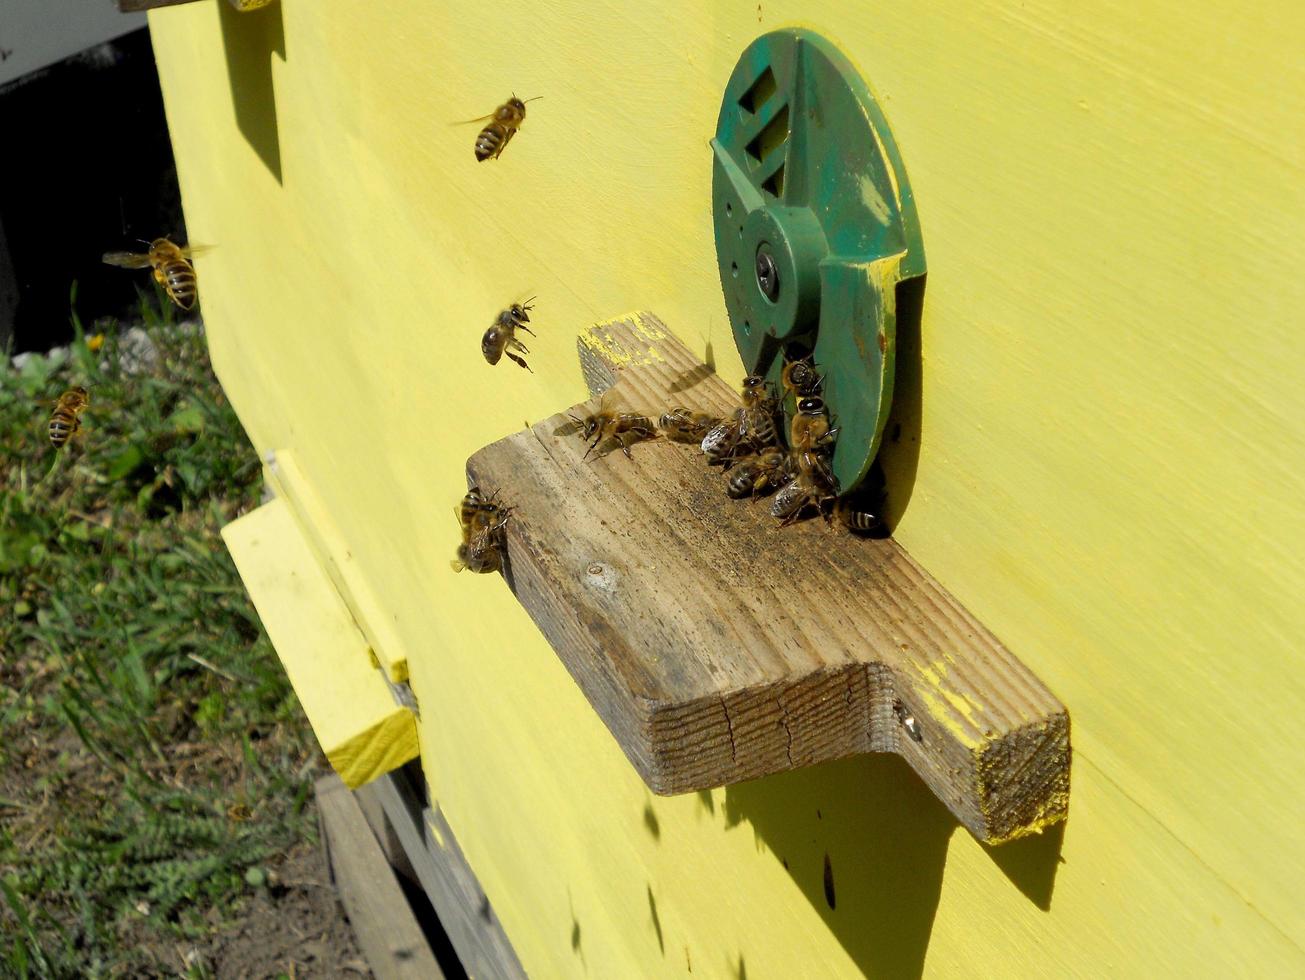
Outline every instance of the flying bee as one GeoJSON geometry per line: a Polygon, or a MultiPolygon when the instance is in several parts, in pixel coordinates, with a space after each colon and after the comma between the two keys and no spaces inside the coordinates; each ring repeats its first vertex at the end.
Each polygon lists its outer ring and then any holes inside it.
{"type": "Polygon", "coordinates": [[[523,124],[526,112],[525,103],[543,97],[521,100],[514,95],[508,101],[501,105],[491,114],[463,122],[470,123],[491,120],[478,134],[475,144],[475,155],[478,162],[499,157],[515,134],[523,124]]]}
{"type": "Polygon", "coordinates": [[[528,311],[534,308],[530,303],[531,298],[523,303],[514,303],[508,308],[499,313],[493,324],[484,334],[481,345],[482,353],[490,365],[496,365],[505,353],[508,358],[533,373],[524,359],[512,351],[518,351],[527,355],[530,349],[514,335],[518,329],[535,336],[532,330],[525,325],[529,320],[528,311]]]}
{"type": "Polygon", "coordinates": [[[56,450],[61,449],[80,427],[80,417],[89,405],[89,395],[85,388],[78,386],[65,391],[58,399],[48,421],[48,432],[51,443],[56,450]]]}
{"type": "Polygon", "coordinates": [[[812,359],[806,358],[786,362],[781,375],[781,384],[787,394],[791,394],[798,399],[814,395],[820,390],[823,379],[816,371],[812,359]]]}
{"type": "Polygon", "coordinates": [[[193,309],[197,295],[197,282],[195,270],[189,259],[205,250],[203,246],[181,247],[164,237],[150,242],[148,253],[109,252],[103,255],[102,260],[105,264],[134,269],[150,267],[156,280],[164,289],[171,301],[183,310],[193,309]]]}
{"type": "Polygon", "coordinates": [[[598,410],[582,419],[575,416],[567,416],[579,427],[582,438],[587,441],[592,440],[585,454],[585,459],[600,444],[612,438],[616,438],[626,458],[633,458],[629,448],[634,442],[657,438],[657,432],[653,422],[645,415],[635,412],[620,412],[616,410],[611,388],[601,396],[598,410]]]}
{"type": "Polygon", "coordinates": [[[699,442],[723,420],[706,413],[695,412],[683,407],[676,407],[660,416],[658,423],[659,428],[667,438],[677,442],[699,442]]]}
{"type": "Polygon", "coordinates": [[[768,447],[754,458],[746,460],[731,476],[727,484],[727,495],[735,500],[750,495],[754,497],[779,484],[784,483],[791,479],[789,456],[780,447],[768,447]]]}

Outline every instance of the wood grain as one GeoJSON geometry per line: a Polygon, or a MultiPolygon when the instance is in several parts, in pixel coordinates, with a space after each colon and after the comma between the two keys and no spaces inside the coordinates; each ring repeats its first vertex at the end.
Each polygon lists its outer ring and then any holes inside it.
{"type": "Polygon", "coordinates": [[[399,770],[377,780],[365,790],[380,803],[424,892],[431,902],[450,941],[469,976],[497,980],[523,980],[526,974],[491,905],[441,811],[425,806],[420,790],[409,780],[407,770],[399,770]]]}
{"type": "MultiPolygon", "coordinates": [[[[651,789],[665,795],[715,787],[867,751],[898,752],[977,839],[994,844],[1040,830],[1066,816],[1069,780],[1069,719],[1064,707],[1000,642],[891,540],[864,540],[814,520],[782,529],[761,501],[731,501],[696,447],[661,441],[634,446],[632,460],[615,450],[590,461],[568,413],[561,413],[477,452],[468,463],[469,479],[516,507],[508,528],[508,582],[651,789]],[[918,741],[902,722],[914,717],[918,741]]],[[[616,401],[654,415],[676,404],[724,415],[736,401],[730,387],[703,367],[655,316],[644,313],[595,327],[579,341],[585,374],[599,386],[612,376],[616,401]]]]}
{"type": "Polygon", "coordinates": [[[331,775],[317,780],[315,787],[330,867],[341,899],[367,963],[378,980],[439,980],[444,976],[407,899],[383,851],[356,800],[337,776],[331,775]]]}

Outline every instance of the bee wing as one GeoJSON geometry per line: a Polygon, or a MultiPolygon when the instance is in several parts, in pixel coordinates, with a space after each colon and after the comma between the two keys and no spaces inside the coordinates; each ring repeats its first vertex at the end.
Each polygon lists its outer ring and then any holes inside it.
{"type": "Polygon", "coordinates": [[[151,264],[149,254],[122,252],[109,252],[102,255],[102,263],[114,266],[132,269],[145,268],[151,264]]]}
{"type": "Polygon", "coordinates": [[[479,117],[471,119],[450,122],[449,125],[453,126],[473,124],[492,119],[496,115],[497,109],[495,112],[479,117]]]}
{"type": "Polygon", "coordinates": [[[203,254],[212,250],[216,246],[204,244],[195,245],[193,244],[181,248],[180,251],[183,256],[189,258],[203,254]]]}
{"type": "Polygon", "coordinates": [[[599,410],[605,413],[640,416],[651,419],[656,418],[655,414],[645,410],[641,407],[632,405],[626,396],[624,392],[618,392],[615,386],[605,390],[600,397],[599,410]]]}

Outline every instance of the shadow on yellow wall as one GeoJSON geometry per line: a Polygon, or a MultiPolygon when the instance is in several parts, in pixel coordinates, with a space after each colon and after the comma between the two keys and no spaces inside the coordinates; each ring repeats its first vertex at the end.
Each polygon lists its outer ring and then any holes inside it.
{"type": "Polygon", "coordinates": [[[890,531],[898,525],[910,501],[918,467],[923,416],[922,393],[922,359],[921,328],[926,277],[922,276],[899,283],[896,292],[896,342],[893,399],[875,466],[882,473],[886,495],[883,518],[890,531]]]}
{"type": "Polygon", "coordinates": [[[274,95],[271,57],[274,52],[284,62],[286,58],[285,38],[280,4],[274,4],[256,11],[239,12],[226,2],[218,5],[230,88],[238,129],[278,182],[283,181],[276,108],[274,95]]]}
{"type": "MultiPolygon", "coordinates": [[[[894,755],[863,755],[727,787],[724,804],[726,827],[751,824],[759,845],[772,851],[857,965],[868,975],[906,977],[921,976],[938,905],[950,838],[960,825],[902,760],[894,755]]],[[[1063,835],[1063,824],[1051,833],[986,850],[1003,872],[1038,908],[1049,910],[1063,835]]],[[[711,794],[702,793],[702,805],[714,810],[711,794]]]]}

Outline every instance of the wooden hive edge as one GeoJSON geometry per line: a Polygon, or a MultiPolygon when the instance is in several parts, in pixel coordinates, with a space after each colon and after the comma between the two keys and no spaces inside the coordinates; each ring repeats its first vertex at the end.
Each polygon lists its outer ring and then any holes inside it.
{"type": "MultiPolygon", "coordinates": [[[[865,752],[892,752],[903,757],[967,830],[983,843],[998,843],[1038,831],[1066,816],[1070,758],[1068,713],[1040,681],[944,588],[893,541],[877,542],[879,555],[865,566],[876,589],[902,589],[902,600],[877,603],[888,617],[876,629],[848,632],[827,619],[813,625],[847,647],[823,646],[823,655],[778,678],[755,677],[738,687],[728,683],[662,687],[659,646],[630,641],[616,625],[628,616],[617,600],[627,568],[595,542],[578,549],[554,542],[586,514],[576,510],[560,525],[551,507],[596,491],[593,472],[577,470],[578,485],[555,473],[580,463],[580,450],[557,440],[569,414],[585,414],[579,405],[479,449],[467,462],[469,484],[510,488],[518,517],[508,524],[504,573],[508,583],[650,790],[666,796],[713,788],[865,752]],[[584,562],[597,560],[589,577],[615,576],[601,597],[586,578],[584,562]],[[558,497],[545,508],[528,489],[543,486],[558,497]]],[[[722,381],[701,366],[653,315],[645,313],[593,326],[578,342],[591,392],[619,383],[633,387],[639,404],[660,405],[675,379],[690,378],[696,405],[719,405],[730,396],[722,381]]],[[[638,474],[614,469],[598,485],[635,493],[649,505],[638,474]]],[[[696,642],[713,643],[713,634],[698,632],[696,642]]]]}

